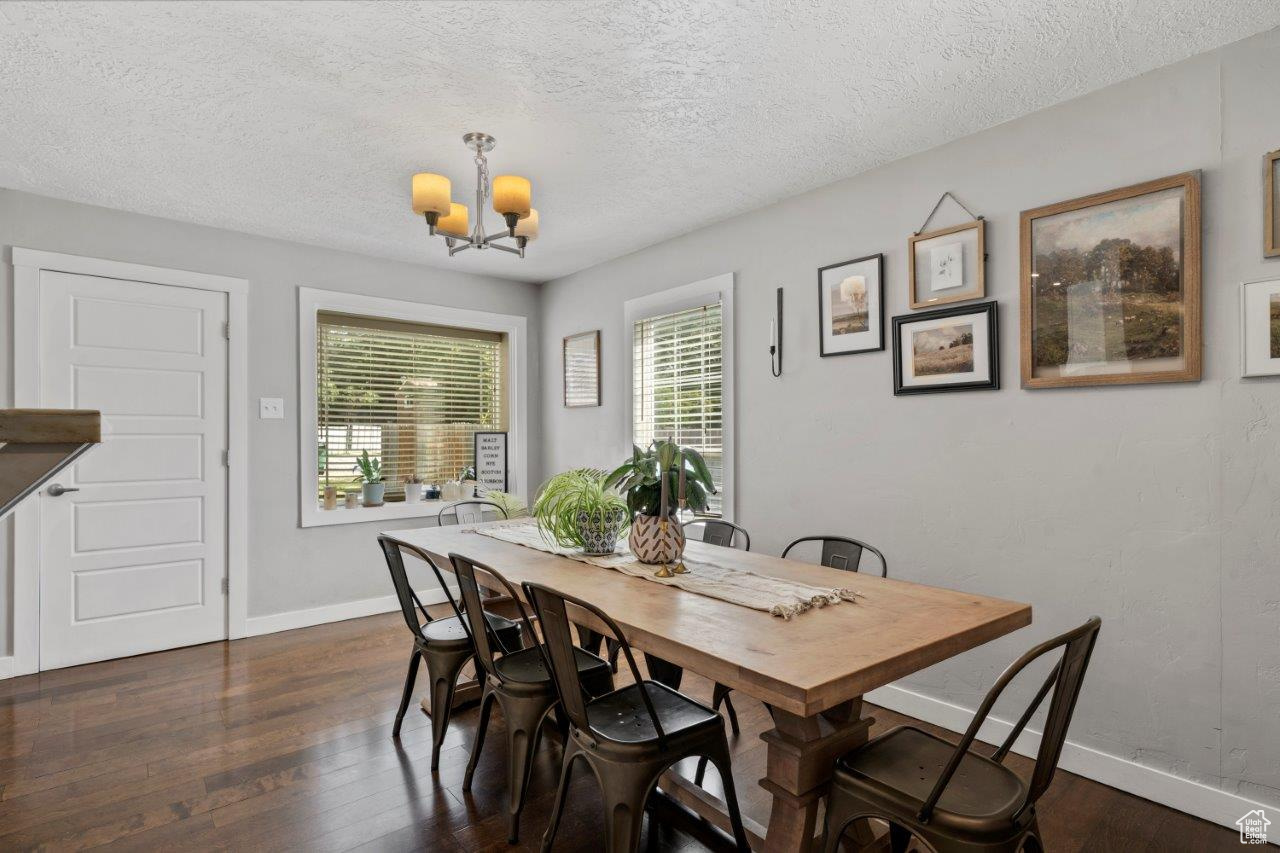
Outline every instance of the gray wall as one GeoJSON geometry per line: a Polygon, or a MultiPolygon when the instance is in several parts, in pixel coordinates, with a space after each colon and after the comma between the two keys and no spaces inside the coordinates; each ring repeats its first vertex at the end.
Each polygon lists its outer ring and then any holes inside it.
{"type": "MultiPolygon", "coordinates": [[[[7,248],[16,246],[247,278],[249,282],[250,485],[252,500],[249,535],[249,617],[253,617],[388,595],[391,589],[374,538],[377,530],[420,525],[421,520],[374,522],[305,529],[298,528],[298,458],[297,287],[305,286],[521,315],[529,318],[529,386],[527,394],[531,477],[538,477],[537,455],[540,448],[538,286],[407,264],[68,202],[0,189],[0,246],[6,247],[0,292],[0,406],[12,404],[12,274],[7,248]],[[257,397],[283,397],[287,403],[285,420],[258,420],[257,397]]],[[[11,519],[0,527],[0,657],[10,653],[12,585],[11,519]]]]}
{"type": "Polygon", "coordinates": [[[1280,504],[1280,381],[1239,379],[1238,285],[1243,280],[1280,276],[1280,263],[1262,259],[1262,155],[1280,144],[1280,33],[1274,31],[550,283],[543,291],[543,471],[615,463],[624,449],[623,395],[629,387],[622,321],[623,300],[729,271],[736,272],[737,516],[762,551],[777,553],[792,536],[834,530],[869,539],[886,552],[894,577],[1032,602],[1034,626],[905,680],[901,686],[973,709],[1002,667],[1033,643],[1097,613],[1104,618],[1103,634],[1070,737],[1095,749],[1277,805],[1280,800],[1280,579],[1276,517],[1280,504]],[[1024,391],[1018,387],[1018,231],[1020,210],[1192,169],[1203,169],[1205,375],[1200,384],[1024,391]],[[907,312],[905,241],[946,189],[988,218],[988,295],[1000,302],[1001,390],[894,398],[889,352],[819,359],[816,335],[816,267],[876,252],[886,253],[888,314],[907,312]],[[603,326],[604,403],[599,409],[561,407],[560,337],[603,326]],[[766,345],[776,285],[786,286],[785,375],[771,378],[766,345]]]}

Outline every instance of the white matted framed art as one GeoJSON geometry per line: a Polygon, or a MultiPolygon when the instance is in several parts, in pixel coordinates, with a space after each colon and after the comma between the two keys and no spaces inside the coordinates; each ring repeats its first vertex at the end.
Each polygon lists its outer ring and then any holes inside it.
{"type": "Polygon", "coordinates": [[[1241,287],[1241,327],[1242,377],[1280,376],[1280,279],[1270,279],[1243,283],[1241,287]]]}
{"type": "Polygon", "coordinates": [[[884,315],[883,254],[876,254],[823,267],[818,270],[819,300],[819,340],[821,357],[883,350],[885,346],[883,327],[884,315]]]}

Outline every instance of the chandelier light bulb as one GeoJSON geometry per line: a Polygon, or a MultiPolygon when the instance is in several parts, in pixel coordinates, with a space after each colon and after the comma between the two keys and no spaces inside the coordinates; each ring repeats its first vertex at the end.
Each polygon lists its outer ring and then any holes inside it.
{"type": "Polygon", "coordinates": [[[469,234],[469,210],[466,205],[458,203],[451,203],[449,213],[440,219],[436,226],[438,230],[444,232],[448,236],[454,236],[464,238],[469,234]]]}
{"type": "Polygon", "coordinates": [[[449,216],[451,201],[451,181],[444,176],[432,173],[419,173],[412,176],[412,206],[415,214],[422,215],[433,213],[439,216],[449,216]]]}

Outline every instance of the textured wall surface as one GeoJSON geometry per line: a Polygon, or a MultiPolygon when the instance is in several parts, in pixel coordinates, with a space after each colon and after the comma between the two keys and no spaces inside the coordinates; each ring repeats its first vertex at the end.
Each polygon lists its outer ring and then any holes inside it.
{"type": "MultiPolygon", "coordinates": [[[[16,246],[247,278],[249,282],[249,451],[251,503],[249,535],[249,617],[255,617],[389,595],[386,568],[374,539],[378,530],[421,525],[421,521],[383,521],[303,529],[298,527],[298,446],[297,287],[305,286],[528,316],[530,342],[527,398],[531,454],[539,448],[538,341],[538,287],[428,268],[67,202],[0,189],[0,246],[5,250],[0,276],[0,407],[12,404],[11,330],[12,274],[7,248],[16,246]],[[282,420],[258,420],[257,397],[284,397],[286,417],[282,420]]],[[[0,528],[0,657],[9,654],[12,585],[9,519],[0,528]]]]}
{"type": "Polygon", "coordinates": [[[93,204],[460,270],[543,281],[928,148],[1280,24],[1280,5],[1271,0],[904,0],[648,0],[566,2],[340,3],[2,3],[0,12],[0,185],[93,204]],[[523,263],[492,251],[449,258],[408,210],[408,175],[427,169],[452,178],[456,200],[470,204],[475,171],[459,137],[471,129],[496,135],[493,169],[532,176],[544,235],[523,263]]]}
{"type": "MultiPolygon", "coordinates": [[[[736,272],[737,516],[761,551],[776,553],[794,536],[834,530],[865,538],[884,550],[895,577],[1027,601],[1034,605],[1034,626],[903,681],[912,690],[973,709],[1003,667],[1034,642],[1100,613],[1105,624],[1070,738],[1098,750],[1277,806],[1280,798],[1280,380],[1239,379],[1239,282],[1280,274],[1280,262],[1262,260],[1262,155],[1280,145],[1280,31],[1273,31],[548,284],[543,297],[543,471],[613,463],[625,449],[622,399],[629,385],[622,322],[624,300],[728,271],[736,272]],[[1018,212],[1037,206],[1191,169],[1203,169],[1205,379],[1195,384],[1025,391],[1018,388],[1018,212]],[[889,352],[819,359],[815,299],[817,266],[884,251],[888,315],[907,313],[906,240],[945,189],[988,218],[988,296],[999,300],[1002,390],[894,398],[889,352]],[[560,403],[559,345],[563,334],[603,327],[604,405],[566,411],[560,403]],[[776,285],[786,287],[785,375],[769,376],[768,329],[776,285]]],[[[1029,697],[1025,691],[1000,707],[1005,717],[1029,697]]]]}

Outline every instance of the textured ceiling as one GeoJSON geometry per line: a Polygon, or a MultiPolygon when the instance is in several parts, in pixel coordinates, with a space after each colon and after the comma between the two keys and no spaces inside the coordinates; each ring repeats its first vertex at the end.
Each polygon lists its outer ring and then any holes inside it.
{"type": "Polygon", "coordinates": [[[464,270],[536,281],[553,278],[1278,25],[1280,4],[1272,0],[785,0],[609,2],[378,3],[0,3],[0,186],[242,231],[464,270]],[[544,234],[524,261],[491,251],[448,257],[408,209],[409,174],[425,169],[446,173],[463,201],[474,174],[460,135],[475,128],[498,137],[491,168],[530,176],[544,234]]]}

